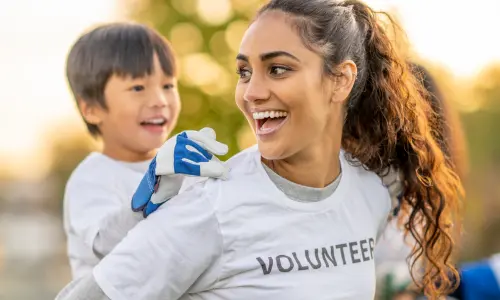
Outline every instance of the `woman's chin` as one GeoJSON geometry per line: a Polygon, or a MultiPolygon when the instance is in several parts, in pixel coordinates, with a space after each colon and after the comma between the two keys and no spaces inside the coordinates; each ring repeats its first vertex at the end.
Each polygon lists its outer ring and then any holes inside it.
{"type": "Polygon", "coordinates": [[[264,142],[259,140],[258,145],[259,151],[262,157],[263,158],[267,160],[277,160],[286,158],[286,150],[275,142],[274,143],[264,142]]]}

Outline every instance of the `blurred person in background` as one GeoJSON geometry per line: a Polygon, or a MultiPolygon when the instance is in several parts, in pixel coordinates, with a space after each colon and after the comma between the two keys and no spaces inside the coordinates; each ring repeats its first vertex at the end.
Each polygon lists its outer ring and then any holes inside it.
{"type": "Polygon", "coordinates": [[[453,297],[460,300],[473,300],[477,299],[486,300],[495,300],[500,299],[500,253],[497,253],[488,258],[472,262],[465,263],[461,265],[459,270],[460,274],[460,283],[457,289],[450,295],[453,297]]]}
{"type": "Polygon", "coordinates": [[[268,3],[245,33],[237,60],[239,80],[236,90],[236,102],[258,137],[258,145],[240,153],[227,162],[230,169],[228,181],[208,180],[173,198],[160,209],[135,227],[119,245],[94,268],[93,274],[70,284],[60,295],[61,299],[194,299],[278,298],[295,299],[372,299],[375,292],[375,267],[371,248],[384,228],[391,209],[390,196],[377,175],[385,174],[389,167],[397,167],[404,175],[405,188],[399,215],[418,243],[416,251],[423,251],[424,256],[416,257],[426,261],[423,282],[426,293],[434,298],[453,287],[446,273],[455,271],[448,258],[454,247],[449,225],[454,223],[452,211],[458,204],[461,185],[431,131],[430,104],[421,96],[421,85],[398,55],[379,22],[378,15],[360,1],[296,0],[276,0],[268,3]],[[319,258],[320,245],[333,244],[329,260],[319,258]],[[316,261],[310,260],[309,253],[315,246],[316,261]],[[441,278],[441,286],[434,285],[434,278],[441,278]],[[338,252],[347,247],[348,255],[338,252]]]}

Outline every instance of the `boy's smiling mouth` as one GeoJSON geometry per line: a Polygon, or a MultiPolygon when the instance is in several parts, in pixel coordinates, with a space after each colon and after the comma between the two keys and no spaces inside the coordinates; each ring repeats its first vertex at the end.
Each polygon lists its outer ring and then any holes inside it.
{"type": "Polygon", "coordinates": [[[166,117],[160,116],[154,116],[156,117],[149,118],[142,121],[140,123],[141,126],[148,131],[154,133],[163,133],[167,128],[168,120],[166,117]]]}

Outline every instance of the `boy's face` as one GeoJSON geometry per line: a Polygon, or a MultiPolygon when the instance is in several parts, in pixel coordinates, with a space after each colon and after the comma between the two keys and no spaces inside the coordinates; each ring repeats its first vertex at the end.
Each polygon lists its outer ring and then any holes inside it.
{"type": "Polygon", "coordinates": [[[163,72],[158,59],[155,54],[154,61],[154,69],[152,74],[141,78],[121,77],[113,75],[106,85],[104,93],[107,109],[96,107],[92,109],[104,142],[104,153],[116,159],[128,161],[138,161],[152,158],[157,150],[164,142],[176,124],[180,109],[180,101],[175,78],[166,76],[163,72]]]}

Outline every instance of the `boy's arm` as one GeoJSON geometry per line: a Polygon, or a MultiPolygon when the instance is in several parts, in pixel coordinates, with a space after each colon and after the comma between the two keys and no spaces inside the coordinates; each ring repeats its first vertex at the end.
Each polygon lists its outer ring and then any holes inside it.
{"type": "Polygon", "coordinates": [[[129,206],[122,206],[121,209],[111,213],[105,217],[100,221],[98,231],[93,241],[92,246],[95,255],[100,259],[101,259],[112,251],[115,246],[124,238],[129,231],[143,219],[143,215],[138,212],[133,212],[129,206]]]}
{"type": "MultiPolygon", "coordinates": [[[[107,230],[106,226],[113,225],[106,222],[106,218],[123,212],[123,205],[118,192],[115,189],[112,182],[104,182],[88,178],[82,179],[76,178],[68,183],[66,194],[66,202],[67,208],[64,212],[67,214],[68,226],[68,231],[76,236],[81,237],[87,246],[93,248],[96,237],[103,231],[107,230]]],[[[128,219],[132,218],[131,214],[127,214],[128,219]]]]}
{"type": "Polygon", "coordinates": [[[210,266],[214,266],[214,273],[207,275],[204,289],[217,280],[218,274],[218,267],[215,263],[222,254],[223,247],[222,237],[214,209],[208,198],[213,198],[202,186],[198,186],[164,203],[163,207],[133,228],[128,234],[93,270],[93,276],[72,283],[61,292],[58,299],[71,300],[80,299],[97,300],[108,299],[102,297],[103,293],[113,300],[124,299],[178,299],[205,273],[210,266]],[[95,283],[99,286],[97,290],[95,283]]]}
{"type": "Polygon", "coordinates": [[[132,228],[143,219],[142,213],[132,211],[130,205],[123,205],[123,199],[120,199],[120,193],[115,189],[112,181],[108,182],[89,179],[77,179],[68,183],[68,188],[66,193],[68,209],[65,211],[68,215],[69,231],[82,238],[86,246],[90,247],[96,256],[100,259],[109,253],[125,236],[128,232],[132,228]]]}
{"type": "Polygon", "coordinates": [[[87,274],[86,276],[72,282],[63,289],[57,296],[54,300],[86,300],[90,299],[97,300],[110,300],[110,298],[104,293],[95,280],[93,274],[87,274]]]}

